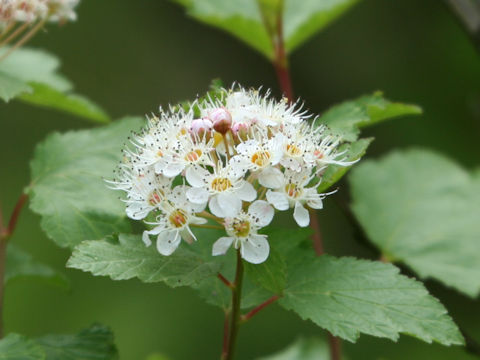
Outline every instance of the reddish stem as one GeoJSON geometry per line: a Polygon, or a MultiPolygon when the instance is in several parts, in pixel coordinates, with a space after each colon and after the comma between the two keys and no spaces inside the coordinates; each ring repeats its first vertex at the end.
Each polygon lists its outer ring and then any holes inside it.
{"type": "Polygon", "coordinates": [[[225,285],[231,289],[234,289],[235,286],[227,279],[220,273],[218,273],[217,276],[225,285]]]}
{"type": "Polygon", "coordinates": [[[12,235],[16,227],[17,221],[23,207],[28,198],[27,194],[23,193],[18,200],[13,211],[9,221],[8,226],[4,234],[8,237],[12,235]]]}
{"type": "Polygon", "coordinates": [[[330,356],[331,360],[340,360],[341,358],[341,340],[337,337],[334,336],[330,333],[328,333],[328,337],[330,349],[330,356]]]}
{"type": "Polygon", "coordinates": [[[272,40],[274,48],[275,53],[275,57],[273,63],[276,73],[277,77],[280,87],[290,103],[293,103],[294,95],[290,75],[288,64],[288,60],[285,49],[284,42],[283,33],[283,29],[282,12],[280,11],[277,17],[277,28],[272,40]]]}
{"type": "Polygon", "coordinates": [[[229,337],[229,317],[230,315],[228,311],[225,312],[224,329],[222,351],[221,359],[225,359],[228,355],[229,337]]]}
{"type": "Polygon", "coordinates": [[[255,315],[260,311],[269,305],[273,303],[281,297],[277,295],[274,295],[263,303],[259,305],[246,314],[241,317],[241,321],[243,322],[247,321],[255,315]]]}

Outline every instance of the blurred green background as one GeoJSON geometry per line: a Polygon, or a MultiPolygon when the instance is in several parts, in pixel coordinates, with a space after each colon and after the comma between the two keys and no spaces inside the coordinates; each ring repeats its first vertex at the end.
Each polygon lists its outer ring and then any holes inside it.
{"type": "MultiPolygon", "coordinates": [[[[432,148],[448,155],[470,169],[480,164],[480,63],[478,54],[460,25],[441,0],[407,0],[399,1],[365,0],[292,55],[291,62],[294,90],[313,112],[322,112],[332,104],[376,90],[383,90],[390,99],[421,104],[425,112],[423,116],[395,120],[367,130],[367,135],[376,137],[367,157],[375,157],[394,149],[413,145],[432,148]]],[[[114,117],[152,113],[161,105],[192,98],[206,90],[211,79],[219,76],[227,86],[236,80],[245,86],[265,86],[277,90],[273,69],[262,57],[231,37],[187,18],[181,8],[167,1],[151,0],[83,0],[78,9],[79,21],[62,27],[51,26],[31,42],[32,46],[45,48],[62,59],[62,72],[73,81],[79,93],[85,94],[103,106],[114,117]]],[[[39,259],[61,269],[71,280],[73,289],[69,292],[28,281],[17,281],[7,288],[5,303],[6,331],[34,336],[55,332],[74,332],[96,321],[109,325],[114,330],[121,357],[125,360],[141,360],[153,353],[163,353],[173,360],[218,358],[221,347],[223,313],[219,310],[205,304],[189,289],[171,289],[159,284],[142,284],[137,280],[118,282],[63,268],[70,252],[58,248],[41,233],[38,217],[26,209],[21,216],[13,241],[39,259]]],[[[89,123],[67,115],[14,102],[0,105],[0,199],[5,213],[9,214],[22,190],[29,183],[29,164],[35,145],[51,132],[90,127],[89,123]]],[[[241,330],[238,359],[253,359],[283,348],[301,334],[324,336],[322,330],[273,305],[241,330]]],[[[363,335],[357,345],[344,344],[348,359],[474,359],[462,349],[427,345],[403,335],[398,344],[363,335]]],[[[337,255],[375,256],[371,249],[355,241],[345,220],[333,201],[326,201],[326,208],[320,215],[327,251],[337,255]]],[[[429,289],[442,300],[458,323],[480,342],[480,303],[450,291],[435,282],[426,282],[429,289]]],[[[342,182],[340,196],[347,196],[348,186],[342,182]]]]}

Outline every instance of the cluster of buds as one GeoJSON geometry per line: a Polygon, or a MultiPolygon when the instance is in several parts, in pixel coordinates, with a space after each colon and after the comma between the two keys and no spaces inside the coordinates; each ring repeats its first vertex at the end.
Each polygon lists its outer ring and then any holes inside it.
{"type": "Polygon", "coordinates": [[[6,51],[0,54],[0,61],[4,59],[35,35],[44,25],[48,21],[62,23],[76,19],[75,8],[80,0],[0,0],[0,49],[8,44],[9,48],[6,51]]]}
{"type": "Polygon", "coordinates": [[[18,22],[34,23],[32,22],[47,20],[52,21],[63,22],[76,19],[76,14],[74,9],[80,0],[0,0],[0,28],[5,28],[9,25],[18,22]]]}
{"type": "Polygon", "coordinates": [[[245,260],[252,263],[260,263],[268,259],[269,243],[266,235],[259,233],[262,228],[270,224],[276,211],[293,210],[293,218],[300,227],[308,226],[310,221],[308,209],[322,209],[322,200],[328,195],[317,192],[324,170],[330,163],[342,166],[352,165],[344,157],[344,152],[339,151],[340,139],[330,133],[326,127],[315,123],[308,114],[295,104],[289,104],[287,100],[276,101],[267,94],[262,95],[259,91],[236,88],[223,93],[214,99],[195,103],[188,111],[173,107],[150,119],[146,128],[131,138],[131,146],[123,150],[124,159],[117,170],[117,179],[109,182],[111,187],[125,192],[126,214],[132,219],[145,221],[150,227],[143,234],[143,240],[148,247],[151,243],[151,236],[156,237],[157,250],[166,257],[174,252],[183,240],[191,244],[196,238],[193,230],[197,227],[219,227],[226,233],[213,244],[212,255],[224,255],[231,246],[239,250],[245,260]]]}

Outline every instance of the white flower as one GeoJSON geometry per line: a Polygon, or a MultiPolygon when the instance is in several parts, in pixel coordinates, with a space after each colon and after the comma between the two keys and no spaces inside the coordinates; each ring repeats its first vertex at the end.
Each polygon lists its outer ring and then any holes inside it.
{"type": "Polygon", "coordinates": [[[279,135],[269,139],[265,134],[262,140],[251,139],[241,143],[235,148],[238,154],[231,159],[230,164],[234,170],[238,173],[246,172],[248,170],[254,172],[257,176],[260,184],[265,187],[272,188],[278,187],[281,176],[281,171],[275,167],[281,160],[283,154],[282,149],[282,134],[277,134],[279,135]]]}
{"type": "Polygon", "coordinates": [[[330,134],[325,126],[319,126],[313,134],[314,138],[308,145],[309,149],[305,151],[304,159],[307,164],[317,166],[317,171],[321,171],[328,165],[333,164],[341,166],[349,166],[357,162],[359,160],[352,161],[348,161],[344,158],[339,158],[347,152],[347,150],[339,151],[337,150],[341,143],[341,137],[330,134]]]}
{"type": "Polygon", "coordinates": [[[269,189],[266,194],[267,201],[279,210],[286,210],[293,207],[294,211],[293,217],[299,226],[304,227],[308,226],[310,222],[309,211],[304,207],[304,203],[313,209],[323,209],[323,204],[322,200],[331,193],[323,194],[319,194],[317,190],[317,186],[307,187],[313,178],[310,174],[311,169],[303,169],[301,172],[286,170],[283,179],[282,185],[273,191],[269,189]]]}
{"type": "Polygon", "coordinates": [[[167,195],[165,200],[160,203],[162,214],[157,217],[156,222],[150,224],[155,226],[152,230],[144,231],[142,238],[147,247],[151,245],[150,235],[157,235],[157,250],[163,255],[167,256],[172,254],[178,247],[182,239],[189,243],[197,240],[189,226],[191,224],[203,224],[207,222],[206,219],[195,216],[195,213],[202,211],[204,207],[189,202],[185,196],[188,186],[176,186],[171,193],[167,195]]]}
{"type": "Polygon", "coordinates": [[[239,247],[242,258],[251,263],[256,264],[262,263],[268,258],[269,252],[269,244],[267,240],[267,236],[262,234],[257,233],[259,229],[270,224],[274,215],[274,209],[265,201],[261,200],[257,200],[250,205],[247,213],[242,211],[235,218],[225,218],[225,225],[226,231],[229,236],[220,238],[213,244],[212,255],[216,256],[225,254],[232,244],[237,250],[239,247]]]}
{"type": "Polygon", "coordinates": [[[214,140],[212,138],[207,142],[205,137],[200,138],[196,136],[184,136],[175,141],[175,143],[168,149],[163,154],[155,164],[155,171],[169,177],[175,177],[190,166],[201,165],[216,166],[211,158],[210,153],[214,148],[213,147],[214,140]]]}
{"type": "Polygon", "coordinates": [[[48,3],[50,14],[49,20],[54,22],[56,21],[60,22],[65,21],[72,21],[76,20],[77,16],[74,10],[78,4],[80,0],[48,0],[48,3]]]}
{"type": "Polygon", "coordinates": [[[238,174],[232,167],[228,166],[218,166],[214,168],[213,174],[201,167],[190,166],[186,172],[186,179],[192,187],[187,192],[187,197],[192,203],[199,204],[209,204],[209,208],[213,215],[223,218],[236,216],[240,211],[242,207],[242,201],[252,201],[256,198],[257,193],[253,186],[242,178],[243,174],[238,174]]]}

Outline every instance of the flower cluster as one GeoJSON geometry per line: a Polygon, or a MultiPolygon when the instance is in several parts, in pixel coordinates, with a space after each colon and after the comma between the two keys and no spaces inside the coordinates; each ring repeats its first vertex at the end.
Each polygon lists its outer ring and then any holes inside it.
{"type": "Polygon", "coordinates": [[[117,179],[110,182],[111,187],[126,192],[126,213],[132,219],[143,220],[152,227],[143,234],[144,244],[151,245],[151,236],[156,236],[157,250],[164,255],[171,255],[183,240],[190,243],[196,239],[192,227],[222,227],[227,236],[219,238],[213,245],[212,255],[223,255],[232,245],[241,252],[242,258],[252,263],[261,263],[267,259],[269,252],[267,236],[258,232],[271,223],[276,210],[283,211],[293,209],[293,216],[299,227],[309,226],[309,209],[321,209],[325,195],[317,191],[324,169],[331,164],[343,166],[352,164],[346,160],[344,152],[339,151],[340,139],[329,132],[327,128],[310,120],[311,116],[286,100],[276,101],[258,91],[239,88],[223,92],[218,97],[194,103],[187,112],[182,108],[171,108],[150,119],[146,128],[131,138],[132,146],[124,150],[124,158],[117,171],[117,179]]]}
{"type": "Polygon", "coordinates": [[[0,0],[0,30],[18,22],[28,23],[32,23],[45,20],[57,22],[63,22],[76,19],[76,14],[74,9],[80,0],[0,0]]]}

